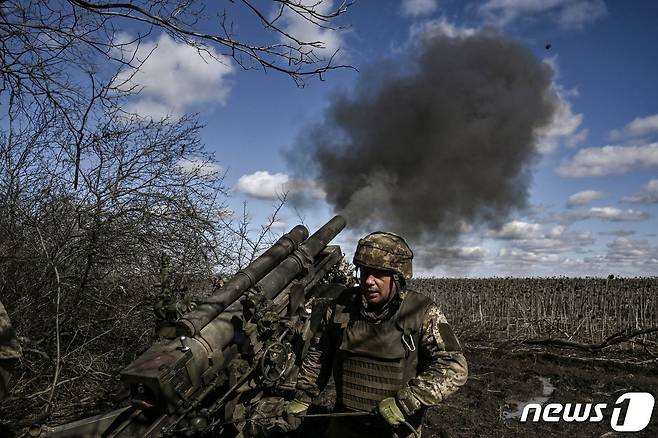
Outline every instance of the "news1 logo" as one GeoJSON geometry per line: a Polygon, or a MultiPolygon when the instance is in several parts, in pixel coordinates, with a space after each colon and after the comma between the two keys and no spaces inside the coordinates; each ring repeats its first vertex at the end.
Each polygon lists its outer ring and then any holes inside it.
{"type": "MultiPolygon", "coordinates": [[[[605,419],[608,407],[607,403],[577,403],[573,404],[551,403],[545,406],[532,402],[524,407],[520,421],[524,423],[528,421],[537,422],[541,419],[545,422],[599,422],[605,419]],[[533,416],[529,419],[530,412],[534,410],[533,416]]],[[[613,406],[610,421],[610,425],[615,432],[637,432],[643,430],[649,423],[651,419],[655,402],[653,395],[645,392],[630,392],[622,395],[618,398],[613,406]]]]}

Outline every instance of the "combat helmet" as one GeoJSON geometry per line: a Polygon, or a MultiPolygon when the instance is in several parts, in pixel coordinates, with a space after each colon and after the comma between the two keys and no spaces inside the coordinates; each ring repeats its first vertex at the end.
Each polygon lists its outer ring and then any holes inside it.
{"type": "Polygon", "coordinates": [[[393,233],[381,231],[376,231],[359,240],[355,253],[353,263],[358,267],[366,267],[380,270],[391,271],[402,276],[405,282],[409,282],[412,277],[412,265],[413,253],[406,241],[400,236],[393,233]]]}

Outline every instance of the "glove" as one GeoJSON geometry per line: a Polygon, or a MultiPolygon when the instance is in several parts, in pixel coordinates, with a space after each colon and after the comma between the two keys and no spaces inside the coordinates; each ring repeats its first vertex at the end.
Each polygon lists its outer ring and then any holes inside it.
{"type": "Polygon", "coordinates": [[[394,397],[389,397],[382,400],[378,405],[378,412],[391,427],[396,427],[406,420],[403,413],[398,406],[396,401],[394,397]]]}
{"type": "Polygon", "coordinates": [[[288,425],[288,430],[291,431],[298,429],[300,427],[303,417],[306,413],[309,407],[309,403],[304,402],[297,400],[293,400],[286,405],[284,412],[284,418],[288,425]]]}

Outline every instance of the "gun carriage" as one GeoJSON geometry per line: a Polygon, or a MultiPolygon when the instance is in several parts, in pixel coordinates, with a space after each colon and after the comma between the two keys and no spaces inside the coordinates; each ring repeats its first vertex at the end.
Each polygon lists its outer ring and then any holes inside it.
{"type": "Polygon", "coordinates": [[[118,437],[239,436],[256,435],[276,426],[276,419],[282,408],[282,396],[294,389],[298,369],[320,320],[312,310],[315,304],[332,298],[341,288],[337,285],[318,283],[342,258],[341,247],[328,244],[345,226],[345,220],[337,215],[308,238],[308,229],[301,225],[296,226],[245,268],[239,271],[211,296],[172,323],[170,329],[172,339],[160,339],[121,372],[121,380],[130,390],[130,404],[114,411],[53,428],[45,429],[43,435],[54,438],[67,437],[118,437]]]}

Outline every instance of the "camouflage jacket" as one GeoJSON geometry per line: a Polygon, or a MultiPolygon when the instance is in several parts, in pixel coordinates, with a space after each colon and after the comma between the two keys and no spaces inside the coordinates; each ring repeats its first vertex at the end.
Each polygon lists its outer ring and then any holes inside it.
{"type": "Polygon", "coordinates": [[[10,383],[13,366],[17,359],[21,357],[20,349],[15,334],[4,306],[0,302],[0,400],[7,396],[10,388],[10,383]]]}
{"type": "MultiPolygon", "coordinates": [[[[436,405],[455,392],[466,382],[468,373],[467,364],[458,342],[447,323],[446,317],[434,302],[417,311],[424,312],[419,338],[417,374],[398,390],[396,397],[398,403],[406,415],[410,416],[421,412],[424,408],[436,405]]],[[[337,309],[334,301],[314,310],[322,313],[322,323],[312,340],[306,356],[300,368],[296,389],[295,398],[300,401],[308,402],[317,397],[328,381],[334,367],[334,360],[339,347],[336,342],[337,334],[331,332],[337,328],[330,323],[337,309]]],[[[378,313],[368,312],[366,300],[361,297],[352,301],[354,306],[358,306],[361,314],[375,323],[393,317],[408,292],[403,291],[398,294],[378,313]]],[[[358,288],[347,289],[344,293],[361,294],[358,288]]]]}

